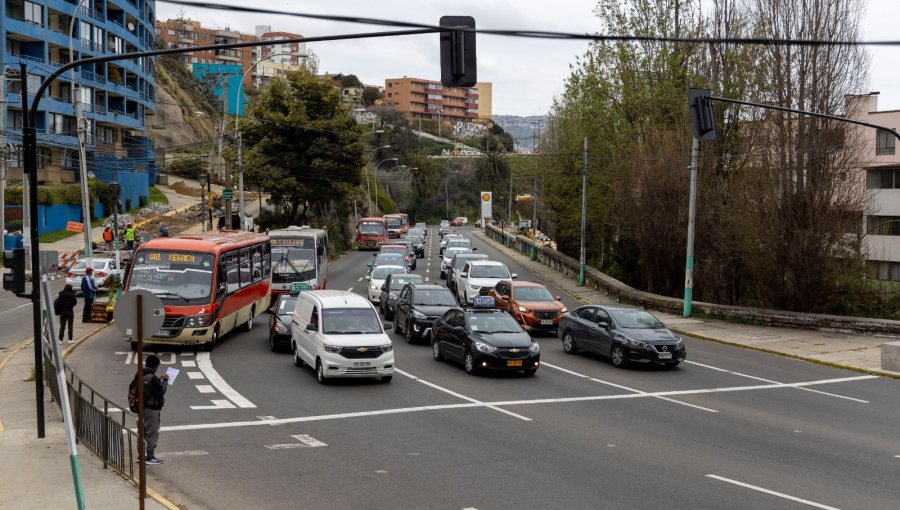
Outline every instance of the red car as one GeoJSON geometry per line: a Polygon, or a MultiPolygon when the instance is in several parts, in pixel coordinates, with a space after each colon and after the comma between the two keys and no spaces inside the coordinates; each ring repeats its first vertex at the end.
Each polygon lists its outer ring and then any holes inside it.
{"type": "Polygon", "coordinates": [[[450,225],[456,227],[463,226],[463,223],[461,219],[460,218],[456,218],[450,222],[450,225]]]}

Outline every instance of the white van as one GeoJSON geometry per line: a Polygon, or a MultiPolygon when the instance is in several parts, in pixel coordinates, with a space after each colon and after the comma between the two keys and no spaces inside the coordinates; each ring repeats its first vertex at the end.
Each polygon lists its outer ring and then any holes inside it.
{"type": "Polygon", "coordinates": [[[343,377],[379,377],[383,383],[391,382],[394,364],[392,343],[373,305],[364,297],[348,291],[314,290],[299,293],[292,320],[291,331],[291,343],[294,365],[301,368],[304,363],[315,368],[318,382],[325,385],[330,378],[343,377]]]}

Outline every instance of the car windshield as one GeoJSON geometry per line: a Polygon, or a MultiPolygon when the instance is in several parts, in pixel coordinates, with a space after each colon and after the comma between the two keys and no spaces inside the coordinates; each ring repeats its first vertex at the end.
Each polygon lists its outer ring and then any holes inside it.
{"type": "Polygon", "coordinates": [[[385,280],[388,275],[399,273],[405,273],[405,268],[398,266],[377,266],[373,271],[372,280],[385,280]]]}
{"type": "Polygon", "coordinates": [[[555,300],[554,296],[544,287],[520,287],[515,289],[515,299],[522,301],[551,301],[555,300]]]}
{"type": "Polygon", "coordinates": [[[451,292],[446,289],[442,289],[426,290],[423,289],[415,291],[414,300],[414,305],[429,306],[456,306],[457,304],[451,292]]]}
{"type": "Polygon", "coordinates": [[[453,268],[456,269],[462,268],[468,261],[477,259],[482,257],[460,257],[458,256],[453,259],[453,268]]]}
{"type": "Polygon", "coordinates": [[[380,253],[381,254],[388,254],[397,253],[395,254],[405,255],[407,251],[404,247],[382,247],[380,253]]]}
{"type": "Polygon", "coordinates": [[[476,312],[467,313],[469,325],[472,331],[484,333],[513,333],[522,332],[521,328],[514,318],[507,313],[497,312],[482,313],[476,312]]]}
{"type": "Polygon", "coordinates": [[[382,328],[375,311],[370,308],[339,308],[333,309],[325,308],[323,311],[323,332],[326,334],[379,334],[383,332],[382,328]]]}
{"type": "Polygon", "coordinates": [[[659,320],[649,313],[643,310],[610,310],[610,312],[620,326],[624,328],[645,329],[651,329],[664,328],[664,326],[659,320]]]}
{"type": "Polygon", "coordinates": [[[409,236],[405,239],[414,244],[423,244],[424,240],[423,237],[419,236],[409,236]]]}
{"type": "Polygon", "coordinates": [[[139,251],[135,257],[128,281],[128,290],[147,290],[157,295],[162,300],[171,304],[192,304],[209,303],[211,295],[215,257],[211,254],[159,251],[139,251]]]}
{"type": "Polygon", "coordinates": [[[504,265],[477,265],[472,267],[469,276],[472,278],[500,278],[507,279],[511,277],[507,269],[504,265]]]}
{"type": "Polygon", "coordinates": [[[402,254],[392,253],[390,254],[379,254],[375,259],[373,266],[382,265],[401,265],[405,264],[405,260],[402,254]]]}
{"type": "Polygon", "coordinates": [[[463,248],[471,248],[471,241],[467,239],[455,239],[448,242],[447,247],[448,248],[462,247],[463,248]]]}
{"type": "Polygon", "coordinates": [[[450,248],[445,250],[444,257],[448,259],[452,259],[454,255],[461,253],[468,253],[470,249],[466,248],[457,247],[459,248],[450,248]]]}
{"type": "Polygon", "coordinates": [[[287,297],[283,297],[279,300],[277,314],[283,316],[292,314],[294,310],[297,301],[297,297],[289,296],[287,297]]]}
{"type": "Polygon", "coordinates": [[[391,283],[390,290],[400,290],[408,283],[422,283],[422,277],[418,275],[408,275],[403,277],[391,277],[391,283]]]}

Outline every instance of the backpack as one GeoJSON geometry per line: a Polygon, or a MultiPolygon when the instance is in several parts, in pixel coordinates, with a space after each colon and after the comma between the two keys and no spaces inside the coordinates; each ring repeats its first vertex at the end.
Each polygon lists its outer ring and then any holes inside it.
{"type": "Polygon", "coordinates": [[[61,311],[61,306],[59,297],[58,297],[53,301],[53,305],[54,315],[60,315],[61,311]]]}
{"type": "Polygon", "coordinates": [[[135,377],[129,385],[128,396],[128,404],[130,412],[138,412],[138,404],[137,383],[138,379],[135,375],[135,377]]]}

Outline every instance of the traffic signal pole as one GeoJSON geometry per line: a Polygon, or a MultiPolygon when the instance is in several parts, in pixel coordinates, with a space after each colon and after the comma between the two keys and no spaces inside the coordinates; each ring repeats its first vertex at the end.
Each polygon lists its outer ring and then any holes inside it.
{"type": "Polygon", "coordinates": [[[690,317],[692,310],[693,273],[694,253],[695,218],[696,214],[696,196],[699,149],[699,140],[696,138],[692,138],[692,151],[690,173],[689,213],[687,239],[684,294],[683,313],[683,317],[690,317]]]}

